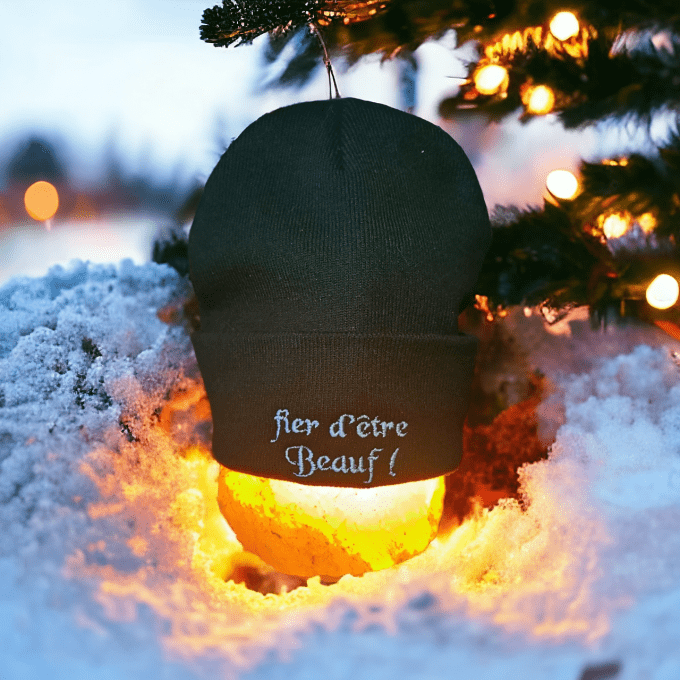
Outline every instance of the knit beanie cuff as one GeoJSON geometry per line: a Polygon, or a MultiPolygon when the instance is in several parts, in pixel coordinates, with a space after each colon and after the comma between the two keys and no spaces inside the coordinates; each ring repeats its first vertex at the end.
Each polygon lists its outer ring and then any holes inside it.
{"type": "Polygon", "coordinates": [[[460,462],[462,450],[462,426],[468,407],[477,340],[467,335],[377,335],[338,333],[210,333],[198,331],[191,336],[211,404],[213,423],[213,457],[226,468],[250,474],[314,485],[367,488],[433,478],[453,471],[460,462]]]}

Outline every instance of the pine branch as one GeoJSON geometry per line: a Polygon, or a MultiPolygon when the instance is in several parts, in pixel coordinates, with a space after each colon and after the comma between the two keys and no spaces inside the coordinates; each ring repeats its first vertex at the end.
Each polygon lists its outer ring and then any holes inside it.
{"type": "Polygon", "coordinates": [[[323,51],[319,42],[306,26],[287,33],[269,41],[264,52],[264,59],[267,64],[274,64],[279,58],[285,47],[293,42],[294,48],[294,55],[285,64],[284,68],[277,74],[276,78],[266,81],[263,86],[264,88],[271,87],[275,88],[298,87],[304,86],[315,71],[323,65],[323,51]]]}
{"type": "MultiPolygon", "coordinates": [[[[357,3],[349,0],[307,0],[266,2],[262,0],[223,0],[223,4],[204,11],[201,38],[218,46],[247,43],[267,31],[274,39],[310,24],[322,26],[330,54],[341,54],[350,66],[365,55],[379,53],[385,58],[411,53],[424,42],[455,28],[459,44],[473,39],[485,47],[479,64],[471,64],[470,75],[486,63],[501,64],[509,69],[509,87],[496,95],[479,95],[471,78],[457,96],[442,102],[441,115],[450,116],[459,108],[478,108],[497,120],[524,108],[523,121],[536,114],[526,111],[526,90],[536,84],[548,85],[556,99],[552,109],[569,129],[609,118],[634,118],[646,123],[658,109],[680,106],[680,44],[672,35],[680,30],[680,7],[676,0],[606,0],[571,2],[568,8],[575,12],[586,29],[585,54],[574,53],[574,42],[546,50],[544,45],[551,17],[565,8],[562,0],[366,0],[357,3]],[[645,39],[633,49],[620,49],[621,37],[636,35],[635,31],[647,31],[645,39]],[[500,44],[516,42],[520,35],[521,48],[496,50],[492,59],[487,54],[500,44]],[[531,40],[537,29],[542,30],[542,38],[531,40]]],[[[304,84],[319,64],[321,51],[310,41],[297,40],[296,52],[274,85],[283,86],[304,84]]],[[[275,39],[271,44],[270,52],[279,50],[275,39]]]]}
{"type": "Polygon", "coordinates": [[[572,222],[564,211],[546,202],[543,209],[533,208],[523,211],[513,208],[497,208],[492,216],[493,226],[493,242],[484,264],[477,287],[480,294],[487,297],[491,308],[504,307],[523,304],[528,306],[543,305],[559,307],[579,299],[585,294],[582,281],[587,281],[590,270],[601,260],[606,258],[596,243],[588,244],[574,233],[572,222]]]}
{"type": "Polygon", "coordinates": [[[564,127],[571,128],[593,123],[605,118],[634,119],[648,124],[655,111],[680,106],[680,44],[674,44],[669,38],[657,48],[651,36],[645,36],[634,49],[614,51],[614,41],[590,27],[583,28],[579,37],[563,43],[554,39],[543,26],[523,30],[488,46],[478,63],[469,64],[469,77],[456,96],[443,101],[440,107],[441,114],[451,118],[459,108],[476,108],[496,120],[523,109],[521,121],[550,112],[558,113],[564,127]],[[508,73],[507,83],[492,94],[479,93],[476,77],[484,67],[491,64],[503,67],[508,73]],[[551,92],[555,102],[546,111],[532,112],[527,96],[528,90],[538,85],[546,86],[551,92]]]}
{"type": "Polygon", "coordinates": [[[271,31],[285,31],[298,28],[315,20],[324,0],[274,0],[223,0],[221,7],[217,5],[204,11],[200,28],[200,36],[202,40],[212,43],[216,46],[227,46],[252,42],[256,37],[271,31]]]}
{"type": "MultiPolygon", "coordinates": [[[[477,289],[481,297],[477,305],[491,316],[500,309],[514,305],[538,306],[547,310],[563,310],[587,304],[593,315],[602,317],[611,306],[641,310],[647,285],[660,273],[670,273],[680,279],[680,137],[673,136],[654,161],[637,154],[624,158],[581,164],[581,192],[572,200],[546,201],[543,208],[518,209],[497,207],[492,216],[493,242],[484,264],[477,289]]],[[[654,319],[662,319],[677,313],[654,310],[654,319]]],[[[648,317],[652,312],[645,305],[644,312],[648,317]]]]}
{"type": "MultiPolygon", "coordinates": [[[[384,58],[391,58],[403,51],[412,52],[428,40],[438,38],[451,29],[456,29],[459,45],[472,39],[487,44],[528,26],[546,25],[554,14],[566,8],[562,0],[421,0],[297,0],[266,2],[262,0],[223,0],[223,4],[204,11],[201,38],[218,46],[247,43],[263,33],[269,32],[276,36],[312,22],[324,27],[324,36],[331,54],[342,54],[351,65],[366,55],[379,53],[384,58]]],[[[663,26],[677,32],[680,28],[680,7],[675,0],[579,0],[568,5],[582,20],[613,39],[619,32],[663,26]]]]}

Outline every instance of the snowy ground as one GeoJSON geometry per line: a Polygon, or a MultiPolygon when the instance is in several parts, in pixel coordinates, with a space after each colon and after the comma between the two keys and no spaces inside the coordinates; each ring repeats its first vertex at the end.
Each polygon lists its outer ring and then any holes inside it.
{"type": "Polygon", "coordinates": [[[179,425],[166,442],[156,426],[169,395],[199,384],[186,328],[161,322],[156,311],[183,298],[187,287],[168,267],[124,262],[118,266],[76,264],[38,279],[14,279],[0,288],[0,640],[1,680],[90,680],[204,678],[373,680],[413,678],[597,680],[677,680],[680,676],[680,374],[676,353],[680,345],[653,328],[632,326],[595,333],[577,320],[561,335],[547,334],[537,318],[514,314],[507,324],[532,366],[545,372],[553,388],[542,407],[545,432],[560,424],[549,459],[522,469],[523,508],[510,501],[474,518],[423,554],[399,567],[326,587],[314,582],[285,596],[265,596],[202,579],[187,552],[196,555],[198,536],[185,529],[202,501],[191,460],[183,459],[179,425]]]}

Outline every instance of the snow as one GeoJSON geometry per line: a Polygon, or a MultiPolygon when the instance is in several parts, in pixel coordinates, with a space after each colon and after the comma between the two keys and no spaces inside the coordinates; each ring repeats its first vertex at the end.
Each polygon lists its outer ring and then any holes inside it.
{"type": "Polygon", "coordinates": [[[58,264],[65,266],[74,258],[100,263],[109,263],[127,258],[141,264],[149,259],[160,224],[168,223],[167,217],[161,216],[142,218],[137,214],[127,215],[108,215],[101,219],[82,221],[61,221],[49,230],[41,224],[25,222],[13,225],[0,236],[0,247],[4,255],[0,265],[0,285],[14,276],[20,275],[33,277],[44,276],[50,267],[58,264]]]}
{"type": "MultiPolygon", "coordinates": [[[[400,567],[327,587],[310,585],[309,591],[326,593],[321,608],[287,608],[265,619],[206,601],[185,610],[188,629],[202,610],[206,631],[224,631],[223,644],[181,657],[166,640],[177,633],[167,617],[184,602],[169,585],[166,608],[153,598],[153,584],[163,581],[187,589],[186,572],[156,552],[147,560],[128,548],[127,515],[97,517],[92,508],[102,501],[124,501],[113,485],[108,500],[83,467],[96,449],[110,452],[98,459],[103,475],[131,453],[160,455],[139,444],[169,392],[198,380],[187,328],[162,322],[156,311],[187,296],[188,285],[168,267],[123,261],[119,266],[73,263],[67,268],[55,267],[44,278],[15,278],[0,288],[0,635],[0,677],[8,680],[145,678],[153,680],[235,677],[251,680],[433,678],[577,680],[583,678],[678,680],[680,671],[680,370],[672,358],[679,344],[652,327],[633,325],[593,332],[576,314],[559,335],[546,333],[539,318],[515,314],[505,321],[530,366],[544,372],[551,387],[540,409],[544,436],[554,442],[548,459],[521,469],[525,507],[506,501],[400,567]],[[146,595],[115,595],[110,583],[139,574],[149,574],[146,595]]],[[[151,494],[146,460],[130,466],[136,494],[151,494]]],[[[160,498],[150,513],[173,500],[160,498]]],[[[152,521],[139,511],[138,524],[152,521]]],[[[151,527],[148,541],[161,540],[151,527]]]]}

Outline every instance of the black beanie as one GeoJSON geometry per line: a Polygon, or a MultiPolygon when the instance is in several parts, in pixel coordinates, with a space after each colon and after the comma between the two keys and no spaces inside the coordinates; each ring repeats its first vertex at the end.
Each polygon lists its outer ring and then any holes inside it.
{"type": "Polygon", "coordinates": [[[460,303],[471,294],[490,241],[490,226],[483,196],[472,166],[458,144],[434,124],[386,106],[351,98],[295,104],[267,114],[253,123],[230,145],[209,177],[189,235],[190,275],[200,307],[200,329],[192,338],[213,414],[213,456],[227,469],[314,485],[368,487],[432,478],[455,470],[461,456],[463,423],[468,406],[477,340],[457,332],[460,303]]]}

